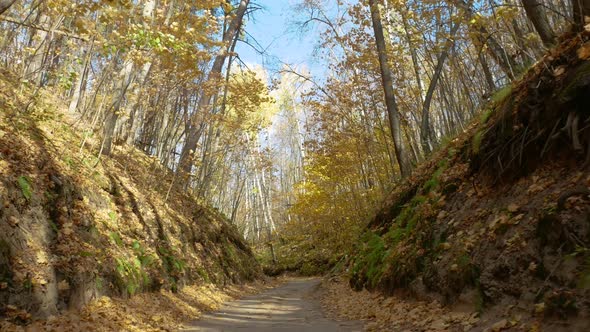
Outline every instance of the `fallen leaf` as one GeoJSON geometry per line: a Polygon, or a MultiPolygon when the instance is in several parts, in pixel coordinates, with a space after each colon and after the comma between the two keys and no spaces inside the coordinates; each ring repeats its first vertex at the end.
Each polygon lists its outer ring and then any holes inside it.
{"type": "Polygon", "coordinates": [[[495,332],[500,331],[509,327],[509,323],[508,320],[504,319],[502,319],[491,326],[490,331],[495,332]]]}
{"type": "Polygon", "coordinates": [[[17,218],[14,216],[9,216],[7,219],[8,223],[13,227],[17,226],[19,222],[17,218]]]}
{"type": "Polygon", "coordinates": [[[535,313],[540,314],[544,312],[545,310],[545,304],[544,302],[540,302],[542,303],[535,304],[535,313]]]}
{"type": "Polygon", "coordinates": [[[519,207],[519,206],[514,203],[512,203],[508,205],[507,210],[512,213],[514,213],[518,211],[519,207]]]}
{"type": "Polygon", "coordinates": [[[528,270],[532,272],[536,271],[537,267],[537,264],[535,262],[531,262],[529,265],[528,270]]]}
{"type": "MultiPolygon", "coordinates": [[[[553,70],[553,76],[557,77],[562,75],[564,74],[566,70],[566,66],[564,65],[560,65],[562,66],[559,66],[553,70]]],[[[587,57],[590,57],[590,48],[588,51],[589,53],[587,57]]],[[[580,56],[579,53],[578,56],[580,56]]],[[[583,59],[585,59],[584,57],[583,59]]]]}
{"type": "Polygon", "coordinates": [[[41,251],[37,251],[36,254],[36,262],[39,264],[47,264],[48,262],[45,253],[41,251]]]}
{"type": "Polygon", "coordinates": [[[446,250],[450,249],[451,248],[451,244],[447,242],[442,243],[440,245],[441,249],[446,250]]]}
{"type": "Polygon", "coordinates": [[[585,60],[589,58],[590,58],[590,42],[586,42],[588,43],[584,43],[577,51],[577,55],[579,59],[585,60]]]}

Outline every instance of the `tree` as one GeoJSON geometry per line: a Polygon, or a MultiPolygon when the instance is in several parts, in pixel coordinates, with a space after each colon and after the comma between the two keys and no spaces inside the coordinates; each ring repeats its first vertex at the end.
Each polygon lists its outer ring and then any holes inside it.
{"type": "Polygon", "coordinates": [[[388,58],[385,42],[381,18],[377,0],[369,0],[369,4],[371,13],[371,17],[380,66],[382,81],[382,86],[384,93],[389,121],[389,125],[393,139],[395,152],[400,171],[402,177],[406,177],[410,175],[410,165],[403,146],[399,112],[393,89],[393,80],[388,58]]]}
{"type": "Polygon", "coordinates": [[[579,30],[587,23],[586,17],[590,17],[590,0],[571,0],[573,13],[574,27],[579,30]]]}
{"type": "MultiPolygon", "coordinates": [[[[207,89],[203,89],[198,103],[196,112],[189,121],[186,137],[186,140],[181,153],[178,170],[190,174],[192,166],[192,155],[196,149],[202,128],[201,124],[194,123],[199,112],[204,113],[208,111],[207,108],[211,106],[211,101],[214,95],[213,91],[207,89]]],[[[226,31],[223,32],[222,41],[223,45],[214,60],[213,64],[209,73],[207,81],[213,83],[214,80],[220,79],[223,66],[228,55],[228,51],[232,43],[237,36],[242,24],[242,21],[249,4],[249,0],[241,0],[239,5],[226,31]]]]}
{"type": "Polygon", "coordinates": [[[17,0],[0,0],[0,15],[2,14],[10,8],[16,1],[17,0]]]}
{"type": "Polygon", "coordinates": [[[430,145],[432,144],[432,140],[430,128],[430,108],[436,87],[441,76],[444,64],[449,54],[449,50],[454,43],[454,37],[459,29],[461,24],[455,23],[451,29],[449,38],[445,43],[437,58],[436,66],[423,102],[422,109],[421,138],[421,143],[425,154],[430,152],[430,145]]]}
{"type": "Polygon", "coordinates": [[[555,35],[548,21],[543,8],[542,3],[537,0],[521,0],[528,17],[533,24],[543,43],[547,47],[551,47],[555,42],[555,35]]]}
{"type": "Polygon", "coordinates": [[[472,0],[469,3],[464,0],[455,0],[459,8],[463,10],[464,15],[467,21],[469,21],[476,35],[476,40],[479,47],[487,49],[490,55],[497,63],[508,77],[510,80],[514,80],[517,69],[518,71],[518,66],[514,60],[501,45],[493,35],[480,20],[480,17],[475,12],[471,5],[472,0]]]}

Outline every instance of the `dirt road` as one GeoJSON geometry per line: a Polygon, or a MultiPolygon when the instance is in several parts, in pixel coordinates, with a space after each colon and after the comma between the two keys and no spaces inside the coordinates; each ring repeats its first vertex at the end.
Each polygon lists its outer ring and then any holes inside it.
{"type": "Polygon", "coordinates": [[[218,311],[206,314],[199,320],[186,327],[185,331],[192,331],[215,332],[223,331],[256,332],[285,331],[302,332],[362,331],[363,322],[341,322],[330,320],[323,315],[316,292],[320,284],[320,279],[299,279],[287,283],[281,286],[257,295],[246,297],[240,300],[227,303],[218,311]]]}

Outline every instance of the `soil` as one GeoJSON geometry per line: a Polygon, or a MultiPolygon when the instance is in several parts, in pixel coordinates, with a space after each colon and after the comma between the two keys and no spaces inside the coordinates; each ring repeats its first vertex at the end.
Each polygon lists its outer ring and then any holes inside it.
{"type": "Polygon", "coordinates": [[[328,319],[321,310],[318,292],[321,283],[320,279],[294,279],[281,286],[253,296],[249,296],[236,301],[226,303],[220,310],[206,314],[199,320],[189,325],[183,331],[204,331],[208,332],[221,331],[263,332],[268,331],[303,331],[315,332],[346,331],[361,331],[363,327],[362,321],[339,321],[328,319]]]}

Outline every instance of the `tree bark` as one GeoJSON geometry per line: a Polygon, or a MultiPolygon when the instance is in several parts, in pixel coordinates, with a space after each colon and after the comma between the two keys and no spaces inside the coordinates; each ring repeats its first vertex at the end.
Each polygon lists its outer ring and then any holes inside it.
{"type": "Polygon", "coordinates": [[[17,0],[0,0],[0,15],[2,14],[10,8],[16,1],[17,0]]]}
{"type": "MultiPolygon", "coordinates": [[[[199,100],[195,113],[189,121],[186,140],[181,153],[178,171],[184,172],[189,175],[192,167],[192,155],[196,149],[201,130],[200,126],[195,123],[195,115],[201,112],[205,112],[207,107],[209,107],[214,93],[204,89],[199,100]]],[[[212,81],[220,77],[225,60],[228,55],[228,50],[239,31],[246,11],[249,4],[249,0],[241,0],[234,16],[227,30],[224,32],[222,40],[224,46],[219,50],[219,54],[215,58],[211,70],[209,73],[207,81],[212,81]]]]}
{"type": "MultiPolygon", "coordinates": [[[[91,43],[88,49],[84,58],[84,62],[80,65],[79,69],[79,74],[77,78],[75,83],[73,92],[68,109],[71,114],[77,111],[85,89],[85,85],[89,68],[89,65],[92,57],[94,45],[91,43]]],[[[80,55],[85,54],[83,46],[80,55]]]]}
{"type": "Polygon", "coordinates": [[[429,112],[434,92],[440,78],[446,60],[449,54],[449,50],[454,43],[454,37],[459,29],[460,25],[459,23],[455,23],[452,27],[450,33],[449,38],[445,43],[440,53],[437,58],[437,63],[425,97],[422,109],[422,116],[420,136],[422,147],[425,154],[430,153],[431,149],[432,139],[430,136],[430,119],[429,112]]]}
{"type": "Polygon", "coordinates": [[[573,13],[574,25],[575,30],[581,30],[586,23],[585,17],[590,17],[590,0],[571,0],[573,13]]]}
{"type": "Polygon", "coordinates": [[[478,52],[478,60],[482,67],[482,70],[484,74],[485,80],[488,86],[489,91],[487,92],[492,93],[496,88],[495,81],[488,64],[486,58],[485,60],[485,55],[480,52],[478,52]]]}
{"type": "MultiPolygon", "coordinates": [[[[43,85],[44,70],[46,57],[46,51],[49,46],[49,39],[51,38],[51,34],[47,31],[41,30],[36,30],[31,33],[28,46],[35,50],[33,54],[29,57],[27,65],[25,67],[25,71],[24,76],[35,83],[38,87],[43,85]]],[[[44,13],[45,7],[42,5],[38,7],[39,12],[36,19],[36,24],[42,26],[48,25],[50,18],[44,13]]],[[[55,27],[53,26],[48,30],[50,31],[55,27]]]]}
{"type": "MultiPolygon", "coordinates": [[[[510,80],[515,80],[515,72],[519,69],[513,58],[509,56],[505,50],[487,29],[487,28],[480,23],[476,22],[472,26],[477,32],[476,42],[480,44],[479,47],[483,47],[487,44],[487,49],[490,55],[502,69],[510,80]]],[[[457,0],[457,6],[463,10],[466,21],[471,21],[476,16],[470,3],[468,3],[464,0],[457,0]]],[[[590,1],[590,0],[583,0],[586,1],[590,1]]]]}
{"type": "Polygon", "coordinates": [[[132,61],[127,59],[121,72],[120,71],[121,84],[116,86],[115,89],[118,89],[118,95],[113,104],[108,111],[104,131],[104,139],[102,153],[104,155],[110,155],[112,150],[112,145],[117,121],[119,117],[121,106],[128,88],[130,86],[133,79],[132,75],[133,65],[132,61]]]}
{"type": "Polygon", "coordinates": [[[554,45],[556,36],[550,26],[544,11],[543,10],[542,3],[538,0],[521,0],[527,16],[532,23],[540,37],[543,43],[546,47],[550,47],[554,45]]]}
{"type": "MultiPolygon", "coordinates": [[[[139,83],[143,83],[149,72],[151,66],[151,62],[148,62],[143,66],[141,71],[137,74],[134,73],[135,66],[132,60],[129,59],[124,62],[123,68],[120,74],[121,84],[118,90],[118,96],[111,108],[111,112],[108,114],[107,121],[105,125],[105,139],[103,153],[105,155],[110,155],[112,148],[112,142],[115,135],[115,131],[118,119],[121,112],[121,106],[128,90],[132,82],[137,79],[139,83]]],[[[152,20],[155,7],[155,0],[147,0],[143,3],[144,7],[143,12],[144,19],[148,20],[152,20]]]]}
{"type": "Polygon", "coordinates": [[[369,0],[370,11],[377,49],[379,59],[382,81],[390,128],[394,144],[394,149],[402,178],[409,176],[411,171],[409,162],[405,153],[402,140],[402,136],[399,113],[393,89],[393,80],[391,70],[389,65],[383,30],[382,23],[377,0],[369,0]]]}

